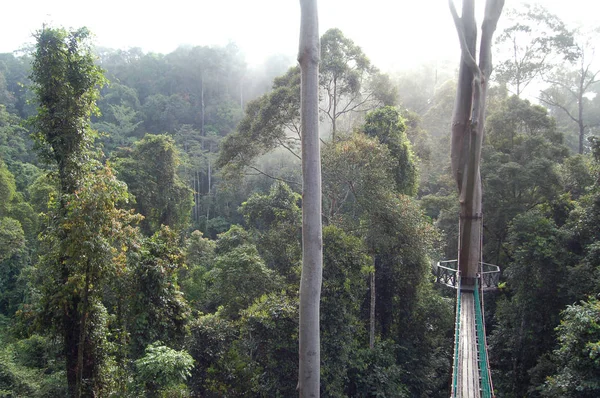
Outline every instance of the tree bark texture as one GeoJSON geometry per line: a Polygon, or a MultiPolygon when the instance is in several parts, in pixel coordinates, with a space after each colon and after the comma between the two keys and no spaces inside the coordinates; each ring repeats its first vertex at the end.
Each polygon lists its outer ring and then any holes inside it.
{"type": "Polygon", "coordinates": [[[303,260],[300,288],[299,329],[299,373],[298,388],[300,397],[320,397],[320,361],[319,308],[321,291],[323,254],[322,249],[321,190],[321,171],[318,108],[318,95],[320,51],[317,4],[317,0],[300,0],[301,18],[300,41],[298,59],[301,69],[301,120],[303,184],[302,193],[302,226],[303,260]]]}
{"type": "Polygon", "coordinates": [[[487,88],[492,69],[491,49],[493,35],[504,4],[504,0],[487,0],[480,44],[479,63],[475,60],[477,37],[474,0],[463,0],[461,18],[458,15],[452,0],[448,0],[459,38],[462,53],[459,71],[459,77],[452,124],[451,161],[452,171],[457,184],[460,205],[459,228],[459,268],[466,284],[472,284],[477,274],[482,257],[481,248],[481,235],[483,223],[482,208],[482,191],[480,171],[481,153],[484,128],[487,88]]]}

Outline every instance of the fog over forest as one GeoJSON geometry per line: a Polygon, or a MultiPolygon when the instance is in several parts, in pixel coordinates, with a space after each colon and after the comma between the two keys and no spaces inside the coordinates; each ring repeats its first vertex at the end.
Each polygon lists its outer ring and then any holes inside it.
{"type": "Polygon", "coordinates": [[[73,1],[12,2],[4,8],[0,45],[0,397],[324,397],[583,398],[600,396],[600,6],[584,0],[532,2],[493,0],[471,0],[410,2],[321,0],[284,1],[280,0],[150,3],[109,1],[88,7],[73,1]]]}
{"type": "MultiPolygon", "coordinates": [[[[6,5],[5,14],[15,17],[6,19],[0,28],[0,52],[11,52],[20,48],[26,43],[33,43],[32,34],[45,23],[68,27],[86,26],[94,33],[96,45],[117,49],[141,48],[146,52],[169,53],[181,45],[223,46],[233,41],[245,55],[246,62],[253,66],[262,62],[271,55],[283,54],[295,61],[298,44],[300,9],[297,1],[261,0],[251,2],[236,0],[191,3],[179,0],[171,1],[168,6],[152,5],[134,0],[125,2],[108,0],[92,11],[78,6],[74,0],[61,0],[53,1],[34,0],[26,2],[12,2],[6,5]]],[[[373,0],[366,6],[359,1],[329,0],[319,3],[319,21],[321,33],[331,28],[339,28],[361,46],[377,66],[386,72],[413,67],[426,62],[451,60],[456,66],[458,60],[459,48],[446,2],[439,0],[426,0],[411,2],[391,2],[384,0],[373,0]]],[[[597,26],[600,22],[600,14],[596,5],[586,0],[574,0],[567,2],[555,0],[544,0],[543,5],[571,26],[597,26]]],[[[507,7],[518,6],[528,2],[520,0],[507,1],[507,7]]],[[[482,3],[477,5],[479,14],[484,9],[482,3]]],[[[500,30],[505,21],[500,19],[500,30]]]]}

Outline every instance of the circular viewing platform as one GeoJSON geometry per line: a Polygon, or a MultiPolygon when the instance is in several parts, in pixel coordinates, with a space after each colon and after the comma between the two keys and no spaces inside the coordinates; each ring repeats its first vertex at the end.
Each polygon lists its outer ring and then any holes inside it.
{"type": "MultiPolygon", "coordinates": [[[[433,264],[432,271],[436,278],[436,282],[443,284],[456,289],[459,285],[460,272],[458,269],[458,260],[445,260],[433,264]]],[[[500,277],[500,269],[497,265],[486,263],[479,263],[479,271],[477,275],[483,290],[492,290],[497,289],[500,277]]],[[[475,284],[474,282],[474,278],[463,278],[460,281],[461,290],[473,290],[475,284]]]]}

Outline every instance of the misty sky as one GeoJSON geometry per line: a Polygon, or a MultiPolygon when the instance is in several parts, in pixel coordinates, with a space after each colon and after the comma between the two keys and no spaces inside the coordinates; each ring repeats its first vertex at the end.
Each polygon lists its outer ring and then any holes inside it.
{"type": "MultiPolygon", "coordinates": [[[[0,52],[10,52],[33,40],[30,35],[47,22],[55,26],[74,27],[87,26],[96,35],[95,44],[106,47],[126,49],[132,47],[140,47],[145,51],[169,53],[182,44],[197,45],[223,45],[233,41],[240,47],[250,65],[259,63],[271,54],[281,53],[294,57],[297,50],[300,14],[299,0],[172,0],[166,1],[112,0],[84,3],[79,0],[23,0],[9,2],[3,6],[0,28],[0,52]]],[[[458,59],[459,47],[446,0],[319,0],[320,33],[332,27],[338,27],[359,45],[377,66],[384,70],[395,70],[437,60],[458,59]]],[[[566,22],[600,26],[600,7],[594,0],[541,0],[552,12],[556,13],[566,22]]],[[[506,0],[506,7],[518,4],[523,0],[506,0]]],[[[483,0],[479,0],[478,5],[483,6],[483,0]]],[[[459,8],[461,0],[455,0],[459,8]]]]}

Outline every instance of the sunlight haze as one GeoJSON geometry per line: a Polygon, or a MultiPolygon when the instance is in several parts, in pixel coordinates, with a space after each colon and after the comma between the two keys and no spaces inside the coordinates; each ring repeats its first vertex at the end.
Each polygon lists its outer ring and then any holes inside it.
{"type": "MultiPolygon", "coordinates": [[[[300,18],[298,0],[259,0],[255,1],[231,0],[193,2],[178,0],[160,3],[108,0],[91,9],[74,0],[50,1],[35,1],[12,2],[5,6],[4,20],[0,27],[0,52],[12,52],[32,42],[32,34],[44,24],[77,28],[85,25],[95,34],[97,46],[119,49],[139,47],[148,52],[169,53],[181,45],[224,45],[232,41],[242,50],[249,65],[258,64],[270,55],[280,53],[294,58],[297,50],[300,18]]],[[[321,0],[319,4],[321,34],[331,27],[341,28],[345,35],[360,45],[376,65],[384,70],[402,69],[423,63],[450,59],[455,60],[458,56],[458,43],[446,0],[401,1],[375,0],[364,2],[353,0],[321,0]]],[[[542,2],[569,24],[600,25],[600,14],[591,9],[600,7],[586,0],[572,0],[568,2],[555,0],[542,2]]],[[[508,0],[506,7],[523,2],[508,0]]]]}

